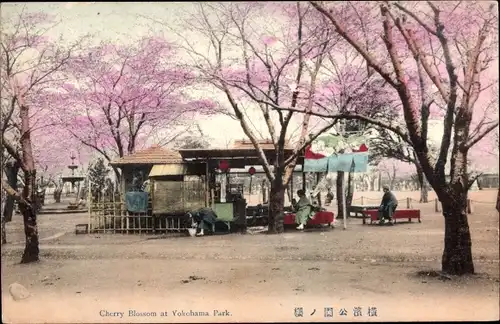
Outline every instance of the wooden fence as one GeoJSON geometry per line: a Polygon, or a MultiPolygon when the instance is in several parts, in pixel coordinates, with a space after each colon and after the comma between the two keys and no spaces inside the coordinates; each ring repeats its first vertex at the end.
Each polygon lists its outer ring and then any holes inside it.
{"type": "Polygon", "coordinates": [[[180,232],[185,230],[191,224],[187,224],[186,217],[182,216],[154,216],[151,212],[151,201],[150,201],[147,213],[131,213],[126,210],[126,205],[122,202],[101,202],[93,203],[89,205],[88,233],[153,233],[180,232]]]}

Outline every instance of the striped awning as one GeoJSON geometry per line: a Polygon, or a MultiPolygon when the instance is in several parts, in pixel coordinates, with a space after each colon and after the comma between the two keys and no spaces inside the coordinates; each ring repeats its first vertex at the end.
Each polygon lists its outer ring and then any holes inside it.
{"type": "Polygon", "coordinates": [[[154,165],[151,170],[149,174],[149,177],[170,176],[179,175],[185,175],[186,173],[186,164],[182,164],[178,163],[180,164],[162,164],[154,165]]]}

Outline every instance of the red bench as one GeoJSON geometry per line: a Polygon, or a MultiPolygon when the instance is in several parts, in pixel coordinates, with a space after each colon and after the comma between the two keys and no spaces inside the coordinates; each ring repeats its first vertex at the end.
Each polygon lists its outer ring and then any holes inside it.
{"type": "MultiPolygon", "coordinates": [[[[333,223],[334,221],[334,213],[332,212],[325,211],[321,211],[316,213],[314,219],[309,219],[307,225],[316,225],[325,224],[329,225],[333,223]]],[[[295,213],[287,213],[284,217],[284,225],[292,225],[296,224],[295,221],[295,213]]]]}
{"type": "MultiPolygon", "coordinates": [[[[408,219],[409,223],[414,218],[418,219],[418,222],[421,223],[420,210],[412,209],[398,209],[393,213],[392,218],[395,224],[397,219],[408,219]]],[[[364,211],[365,216],[370,218],[370,225],[371,223],[372,225],[373,221],[378,221],[378,210],[368,210],[364,211]]],[[[365,219],[363,217],[363,223],[365,223],[365,219]]]]}

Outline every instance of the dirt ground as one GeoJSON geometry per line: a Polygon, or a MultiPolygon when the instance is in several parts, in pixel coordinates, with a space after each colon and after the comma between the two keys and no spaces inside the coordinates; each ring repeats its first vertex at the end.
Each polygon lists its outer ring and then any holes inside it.
{"type": "MultiPolygon", "coordinates": [[[[434,203],[420,204],[413,202],[413,207],[422,210],[422,223],[401,223],[391,227],[363,225],[359,219],[349,218],[347,231],[338,226],[334,229],[317,229],[300,232],[292,230],[280,235],[267,235],[251,229],[248,234],[233,234],[198,238],[111,234],[101,235],[74,235],[74,225],[86,222],[87,214],[40,215],[39,225],[41,244],[41,261],[35,264],[19,265],[24,243],[20,216],[7,225],[9,244],[2,246],[2,321],[11,323],[72,322],[162,322],[319,321],[380,321],[499,320],[499,216],[495,209],[496,190],[470,192],[474,210],[469,219],[473,241],[473,251],[476,274],[472,276],[444,278],[417,275],[419,271],[439,270],[444,238],[443,216],[434,212],[434,203]],[[27,288],[33,296],[15,302],[7,289],[15,281],[27,288]],[[295,317],[295,309],[302,308],[303,317],[295,317]],[[361,316],[355,316],[354,310],[361,306],[361,316]],[[333,318],[324,316],[333,307],[333,318]],[[339,315],[344,308],[348,315],[339,315]]],[[[378,203],[381,193],[359,192],[355,202],[378,203]]],[[[419,198],[416,192],[395,193],[403,207],[406,203],[406,197],[419,198]]]]}

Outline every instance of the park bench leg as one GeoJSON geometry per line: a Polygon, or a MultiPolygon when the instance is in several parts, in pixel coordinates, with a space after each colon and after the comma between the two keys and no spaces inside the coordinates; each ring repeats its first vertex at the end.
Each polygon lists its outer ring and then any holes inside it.
{"type": "Polygon", "coordinates": [[[411,218],[409,218],[408,221],[411,222],[412,222],[411,218]]]}
{"type": "Polygon", "coordinates": [[[418,218],[418,222],[421,223],[421,220],[419,216],[418,218]]]}

